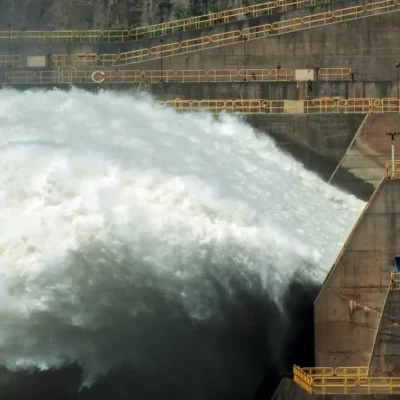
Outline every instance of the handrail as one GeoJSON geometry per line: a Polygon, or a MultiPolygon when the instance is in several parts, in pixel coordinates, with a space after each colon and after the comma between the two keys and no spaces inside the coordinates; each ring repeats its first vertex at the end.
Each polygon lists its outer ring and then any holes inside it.
{"type": "MultiPolygon", "coordinates": [[[[274,69],[223,69],[201,70],[119,70],[112,74],[108,71],[100,68],[107,76],[102,83],[134,83],[140,81],[150,82],[153,83],[162,80],[166,82],[179,82],[183,83],[192,82],[230,82],[245,81],[256,82],[281,81],[295,81],[295,77],[294,70],[288,68],[274,69]],[[135,76],[130,80],[126,78],[127,75],[135,76]]],[[[80,83],[94,83],[90,76],[94,71],[99,69],[95,64],[97,59],[101,64],[101,66],[114,66],[117,55],[109,54],[104,54],[95,59],[95,54],[80,54],[69,56],[65,54],[51,56],[54,66],[59,67],[66,63],[71,63],[75,67],[88,67],[88,69],[79,70],[80,75],[84,80],[80,79],[80,83]]],[[[29,83],[35,84],[42,83],[38,77],[40,72],[35,72],[32,76],[31,71],[23,71],[19,70],[17,75],[17,79],[15,79],[14,71],[7,71],[6,76],[9,83],[18,84],[24,73],[29,74],[30,79],[24,79],[24,84],[29,83]]],[[[340,68],[324,68],[326,76],[336,76],[336,70],[340,68]]],[[[65,76],[69,74],[76,73],[77,68],[69,69],[64,69],[60,72],[65,76]]],[[[55,74],[55,83],[60,82],[55,74]]]]}
{"type": "Polygon", "coordinates": [[[197,29],[215,25],[219,23],[226,23],[275,13],[287,11],[288,7],[301,8],[303,4],[311,5],[315,5],[316,0],[281,0],[266,2],[244,7],[221,11],[198,16],[130,29],[114,30],[84,30],[40,31],[16,31],[0,30],[0,42],[6,42],[10,41],[11,43],[26,42],[98,42],[102,41],[111,42],[124,42],[130,40],[139,40],[145,38],[151,38],[177,32],[185,32],[192,29],[197,29]]]}
{"type": "MultiPolygon", "coordinates": [[[[400,162],[399,160],[395,160],[393,164],[392,160],[390,160],[386,162],[385,170],[386,172],[386,178],[391,179],[399,179],[400,177],[400,162]]],[[[400,273],[399,276],[400,278],[400,273]]]]}
{"type": "Polygon", "coordinates": [[[352,69],[350,68],[320,68],[318,72],[318,76],[325,79],[327,82],[331,77],[335,78],[339,78],[343,81],[345,77],[351,77],[352,75],[352,69]]]}
{"type": "MultiPolygon", "coordinates": [[[[348,99],[324,98],[309,100],[279,100],[257,99],[235,99],[231,100],[223,99],[184,100],[177,98],[173,100],[160,101],[158,103],[167,107],[172,107],[178,111],[210,111],[216,113],[223,111],[248,114],[252,113],[269,114],[298,114],[355,113],[360,114],[400,112],[400,100],[396,98],[386,98],[382,99],[370,98],[352,98],[348,99]]],[[[92,83],[100,84],[106,81],[111,82],[117,81],[121,83],[134,82],[143,82],[143,76],[141,71],[134,71],[123,70],[118,72],[114,70],[94,71],[73,68],[67,72],[61,71],[60,75],[58,70],[37,72],[29,71],[6,72],[6,76],[15,83],[26,84],[36,79],[38,83],[57,83],[61,84],[84,83],[90,79],[92,83]]],[[[160,75],[152,74],[146,77],[153,80],[159,79],[160,75]]]]}
{"type": "Polygon", "coordinates": [[[400,273],[398,272],[391,272],[391,280],[390,289],[393,290],[400,290],[400,273]]]}
{"type": "Polygon", "coordinates": [[[255,39],[278,34],[297,31],[298,30],[350,20],[365,16],[371,16],[376,15],[377,9],[381,13],[389,12],[400,8],[400,0],[383,0],[375,2],[344,8],[323,13],[318,13],[275,22],[271,24],[266,24],[254,27],[220,33],[209,36],[202,36],[180,42],[167,43],[140,50],[146,51],[146,55],[142,55],[140,59],[134,58],[128,62],[127,56],[133,52],[120,53],[120,61],[126,61],[118,64],[130,64],[141,61],[145,61],[159,58],[162,56],[170,56],[182,54],[190,51],[203,50],[207,48],[220,46],[242,42],[245,40],[255,39]]]}
{"type": "Polygon", "coordinates": [[[302,367],[301,369],[306,373],[311,376],[315,377],[328,376],[333,376],[335,372],[335,370],[331,367],[302,367]]]}
{"type": "Polygon", "coordinates": [[[9,67],[19,67],[20,63],[20,56],[18,55],[0,55],[0,68],[9,67]]]}
{"type": "Polygon", "coordinates": [[[300,114],[323,113],[357,113],[362,114],[400,112],[400,99],[353,98],[348,99],[322,98],[310,100],[279,100],[257,99],[215,100],[184,100],[177,98],[177,99],[160,102],[166,106],[171,106],[180,111],[199,110],[217,112],[225,111],[228,112],[251,113],[267,113],[272,114],[279,113],[300,114]]]}
{"type": "MultiPolygon", "coordinates": [[[[117,65],[129,64],[158,58],[162,55],[176,55],[191,51],[241,42],[246,38],[247,40],[261,38],[271,35],[275,35],[323,25],[355,19],[364,16],[373,16],[379,13],[386,13],[400,8],[400,0],[381,0],[376,2],[320,13],[311,14],[307,16],[278,21],[271,24],[265,24],[240,30],[230,31],[208,36],[202,36],[180,42],[168,43],[138,50],[120,53],[117,65]]],[[[114,42],[125,42],[130,40],[139,39],[147,35],[151,37],[168,33],[182,27],[179,22],[186,21],[184,26],[201,27],[203,17],[213,16],[206,19],[211,26],[220,20],[227,21],[231,18],[242,19],[248,16],[256,16],[263,12],[270,14],[272,9],[277,12],[286,10],[288,6],[300,7],[304,3],[315,4],[315,0],[280,0],[242,8],[240,13],[238,9],[225,11],[192,18],[128,30],[94,30],[82,31],[78,30],[58,31],[0,31],[0,43],[39,42],[39,43],[50,42],[56,43],[61,42],[97,42],[101,41],[114,42]]]]}
{"type": "Polygon", "coordinates": [[[339,367],[335,369],[335,374],[330,376],[330,372],[334,369],[330,367],[301,368],[295,365],[293,367],[294,382],[311,394],[321,394],[325,395],[340,394],[400,394],[400,377],[368,377],[368,367],[339,367]],[[307,372],[310,371],[329,372],[329,374],[317,373],[313,375],[307,372]],[[339,370],[340,374],[337,373],[339,370]]]}

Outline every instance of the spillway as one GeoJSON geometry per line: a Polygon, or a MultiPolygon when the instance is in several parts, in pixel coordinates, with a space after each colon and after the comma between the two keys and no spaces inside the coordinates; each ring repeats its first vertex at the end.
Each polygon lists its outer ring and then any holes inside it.
{"type": "MultiPolygon", "coordinates": [[[[252,399],[264,378],[291,370],[292,361],[284,353],[288,343],[301,331],[301,316],[293,320],[293,312],[307,299],[307,287],[315,291],[325,276],[365,203],[330,186],[279,149],[267,135],[257,132],[238,117],[222,114],[216,117],[208,113],[179,113],[155,104],[151,98],[106,92],[95,94],[82,91],[15,91],[6,89],[0,92],[0,362],[12,377],[22,372],[63,370],[73,364],[83,373],[72,392],[77,391],[88,398],[105,379],[110,390],[103,397],[151,399],[159,397],[181,399],[252,399]]],[[[0,382],[0,393],[14,395],[18,389],[4,380],[0,382]]],[[[39,383],[34,389],[38,399],[44,394],[39,383]]]]}

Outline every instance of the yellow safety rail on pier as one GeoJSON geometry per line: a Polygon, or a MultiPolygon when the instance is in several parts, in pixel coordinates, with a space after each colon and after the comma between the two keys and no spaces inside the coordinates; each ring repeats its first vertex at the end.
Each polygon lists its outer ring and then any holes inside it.
{"type": "MultiPolygon", "coordinates": [[[[395,159],[394,163],[390,160],[386,162],[386,168],[385,166],[386,173],[386,177],[390,179],[399,179],[400,177],[400,161],[396,160],[395,159]]],[[[394,274],[393,278],[399,279],[397,283],[400,283],[400,274],[394,274]]]]}
{"type": "Polygon", "coordinates": [[[301,368],[295,365],[293,368],[294,380],[298,385],[311,394],[320,394],[324,395],[343,394],[400,394],[400,377],[368,377],[368,367],[339,367],[334,370],[330,367],[322,368],[315,368],[311,370],[327,371],[325,373],[321,372],[312,374],[309,368],[301,368]]]}
{"type": "MultiPolygon", "coordinates": [[[[400,290],[400,273],[395,272],[391,272],[391,284],[390,286],[391,290],[400,290]]],[[[386,174],[387,178],[391,178],[391,174],[386,168],[386,174]]],[[[399,163],[399,172],[400,170],[400,161],[399,163]]],[[[393,179],[398,179],[399,178],[395,178],[393,179]]]]}
{"type": "MultiPolygon", "coordinates": [[[[38,42],[51,42],[55,43],[64,42],[122,42],[164,35],[172,33],[213,26],[219,23],[225,23],[265,15],[270,15],[277,12],[284,12],[291,8],[300,8],[304,5],[307,6],[316,4],[317,0],[276,0],[257,4],[246,7],[237,8],[184,19],[130,29],[116,30],[68,30],[46,31],[30,31],[0,30],[0,42],[7,43],[9,42],[14,43],[25,42],[29,43],[38,42]]],[[[331,1],[326,1],[323,3],[328,3],[331,1]]]]}

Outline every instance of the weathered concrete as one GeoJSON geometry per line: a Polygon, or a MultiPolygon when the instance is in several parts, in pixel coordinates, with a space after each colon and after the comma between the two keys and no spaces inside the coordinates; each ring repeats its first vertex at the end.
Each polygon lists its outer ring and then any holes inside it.
{"type": "Polygon", "coordinates": [[[400,376],[400,291],[394,291],[390,290],[387,297],[373,352],[370,364],[370,368],[369,372],[370,376],[400,376]]]}
{"type": "MultiPolygon", "coordinates": [[[[248,27],[271,23],[284,19],[289,19],[314,13],[320,13],[354,5],[364,4],[364,0],[333,0],[328,4],[323,0],[315,0],[315,7],[304,4],[299,9],[292,5],[283,10],[278,10],[271,15],[266,15],[253,18],[247,17],[243,20],[225,23],[217,23],[213,26],[196,29],[164,35],[164,44],[225,32],[239,30],[248,27]]],[[[160,37],[145,39],[123,43],[89,43],[82,45],[78,43],[71,44],[53,43],[27,43],[11,44],[11,49],[13,54],[27,55],[65,53],[74,52],[115,53],[160,45],[160,37]]],[[[13,29],[38,29],[42,30],[47,29],[110,29],[109,23],[103,19],[108,14],[104,6],[101,21],[92,26],[97,16],[96,10],[100,8],[98,4],[79,12],[79,7],[65,14],[65,20],[69,23],[69,27],[58,27],[54,25],[48,26],[47,18],[51,12],[51,7],[47,7],[47,12],[35,18],[29,18],[31,22],[29,26],[21,25],[22,19],[20,14],[18,20],[11,24],[13,29]],[[85,17],[84,22],[79,18],[85,17]],[[77,17],[70,22],[73,16],[77,17]],[[87,13],[91,13],[88,18],[87,13]]],[[[125,11],[124,16],[125,25],[120,25],[120,29],[129,29],[135,26],[130,23],[131,17],[125,11]]],[[[1,43],[0,48],[0,54],[8,54],[8,43],[1,43]]],[[[237,4],[246,3],[241,0],[232,0],[237,4]]],[[[247,3],[259,3],[260,1],[254,0],[247,3]]],[[[4,22],[4,30],[8,30],[4,22]]],[[[10,16],[10,10],[5,14],[10,16]]],[[[36,7],[36,12],[32,12],[33,17],[37,11],[36,7]]],[[[232,1],[223,0],[224,3],[232,1]]],[[[147,25],[144,22],[141,26],[147,25]]],[[[136,18],[141,17],[137,14],[136,18]]],[[[156,2],[159,0],[151,0],[156,2]]]]}
{"type": "MultiPolygon", "coordinates": [[[[251,40],[247,42],[246,51],[248,62],[248,68],[263,68],[267,65],[275,65],[279,61],[282,67],[297,68],[303,68],[307,65],[316,65],[332,67],[351,67],[355,72],[355,80],[396,80],[395,60],[400,52],[400,43],[398,39],[400,32],[400,12],[395,12],[375,16],[284,34],[263,39],[251,40]]],[[[225,46],[187,54],[164,58],[164,69],[192,69],[235,68],[244,65],[244,49],[243,42],[225,46]]],[[[160,69],[159,60],[136,64],[135,68],[146,69],[160,69]]]]}
{"type": "MultiPolygon", "coordinates": [[[[112,1],[100,0],[10,0],[8,1],[0,2],[0,24],[5,30],[9,21],[14,29],[38,30],[65,29],[125,29],[175,19],[172,7],[174,3],[188,4],[189,0],[174,1],[170,0],[118,0],[112,1]]],[[[206,12],[208,6],[210,10],[215,5],[225,8],[234,7],[241,7],[254,2],[238,0],[202,0],[197,2],[200,10],[206,12]]]]}
{"type": "MultiPolygon", "coordinates": [[[[342,114],[322,115],[270,115],[254,114],[245,116],[245,119],[253,126],[261,132],[265,132],[272,137],[283,151],[287,152],[303,163],[306,168],[318,173],[323,179],[328,180],[343,156],[353,137],[364,117],[361,115],[346,115],[342,114]]],[[[337,181],[337,185],[340,187],[341,183],[337,181]]]]}
{"type": "MultiPolygon", "coordinates": [[[[383,115],[368,115],[367,119],[350,146],[331,179],[331,183],[335,185],[340,182],[340,186],[348,190],[353,191],[355,186],[359,186],[359,197],[368,200],[374,190],[379,184],[384,174],[385,165],[391,155],[391,141],[385,132],[390,132],[397,131],[400,124],[400,114],[385,114],[383,115]],[[360,182],[367,182],[361,186],[360,182]]],[[[398,139],[395,146],[395,155],[400,154],[400,144],[398,139]]]]}
{"type": "Polygon", "coordinates": [[[316,366],[368,366],[371,358],[374,344],[390,280],[390,273],[393,269],[393,257],[400,252],[400,242],[398,234],[400,223],[400,204],[398,200],[400,193],[400,180],[384,180],[372,197],[348,239],[333,267],[315,303],[315,350],[316,366]]]}
{"type": "MultiPolygon", "coordinates": [[[[191,100],[214,99],[251,99],[290,100],[319,99],[324,97],[357,98],[387,98],[396,96],[396,82],[384,81],[367,82],[337,81],[314,81],[311,91],[307,90],[307,82],[301,82],[260,82],[252,81],[244,82],[238,78],[237,82],[160,82],[124,83],[108,83],[107,79],[103,84],[87,83],[75,83],[76,87],[92,90],[96,89],[113,90],[139,90],[148,92],[159,100],[172,100],[177,98],[191,100]]],[[[55,83],[47,85],[36,84],[12,85],[26,89],[32,87],[51,87],[59,86],[55,83]]],[[[7,83],[4,71],[0,70],[0,83],[7,83]]],[[[88,79],[91,81],[89,73],[88,79]]]]}
{"type": "MultiPolygon", "coordinates": [[[[189,39],[226,32],[278,21],[282,19],[288,19],[313,13],[319,13],[339,8],[347,7],[351,4],[354,5],[363,4],[363,0],[341,0],[333,0],[333,4],[328,4],[323,0],[316,0],[316,6],[311,7],[305,4],[299,10],[293,6],[288,7],[284,12],[274,12],[271,16],[266,15],[254,18],[247,17],[243,20],[225,23],[216,23],[214,26],[169,34],[164,36],[164,44],[178,42],[189,39]]],[[[106,53],[117,53],[142,48],[148,48],[156,45],[160,45],[160,37],[150,39],[144,39],[136,41],[130,40],[124,43],[88,43],[84,44],[74,43],[11,43],[11,49],[12,54],[19,54],[22,58],[22,64],[24,66],[26,55],[33,55],[75,53],[81,52],[106,53]]],[[[108,24],[103,22],[102,26],[91,27],[85,22],[81,25],[79,17],[70,22],[74,28],[58,28],[53,26],[47,29],[109,29],[108,24]]],[[[44,21],[39,25],[40,17],[32,20],[32,24],[27,28],[26,26],[20,27],[20,23],[12,24],[13,29],[44,29],[47,25],[46,16],[43,16],[44,21]]],[[[0,54],[8,54],[8,43],[2,43],[0,46],[0,54]]],[[[91,7],[78,16],[85,15],[90,9],[92,13],[91,18],[96,18],[94,7],[91,7]]],[[[129,21],[123,27],[124,29],[133,28],[129,21]]],[[[70,15],[66,17],[69,20],[76,11],[70,15]]],[[[260,3],[256,0],[249,3],[260,3]]],[[[4,30],[7,29],[4,24],[4,30]]],[[[46,11],[49,12],[50,8],[46,11]]]]}
{"type": "Polygon", "coordinates": [[[273,396],[271,400],[304,400],[314,398],[311,396],[304,390],[299,386],[292,380],[288,378],[282,378],[282,379],[273,396]]]}
{"type": "MultiPolygon", "coordinates": [[[[242,98],[247,99],[270,99],[303,100],[307,98],[312,99],[327,97],[356,98],[387,98],[396,96],[396,82],[386,81],[365,82],[339,81],[315,81],[312,86],[312,91],[307,90],[307,82],[268,82],[255,82],[253,81],[245,82],[237,80],[239,82],[229,83],[231,82],[177,83],[160,83],[146,84],[146,90],[160,100],[166,100],[178,98],[183,99],[238,99],[242,98]]],[[[126,86],[126,84],[112,84],[112,87],[116,89],[120,87],[126,86]]]]}
{"type": "MultiPolygon", "coordinates": [[[[372,81],[385,79],[391,81],[396,81],[396,69],[393,63],[400,51],[400,44],[397,39],[400,32],[400,11],[354,20],[261,39],[247,41],[245,51],[243,42],[170,57],[163,57],[163,69],[204,69],[241,68],[245,65],[244,55],[246,51],[246,63],[248,68],[264,68],[274,66],[279,61],[283,68],[305,68],[307,64],[311,66],[340,67],[350,67],[354,69],[356,81],[367,80],[372,81]],[[357,32],[357,40],[353,40],[354,32],[357,32]]],[[[11,53],[21,55],[23,66],[27,55],[76,53],[77,52],[114,53],[127,51],[146,44],[144,42],[140,44],[129,43],[115,44],[11,44],[11,53]]],[[[129,69],[160,69],[160,59],[130,65],[129,69]]],[[[229,30],[237,24],[238,28],[248,25],[257,24],[258,19],[253,19],[253,22],[247,21],[218,26],[212,31],[229,30]]],[[[163,43],[171,43],[181,39],[181,35],[175,35],[163,43]]],[[[0,49],[3,54],[8,54],[8,44],[2,43],[0,49]]],[[[190,38],[192,34],[197,37],[198,33],[192,31],[185,34],[184,38],[190,38]]],[[[300,9],[298,13],[310,12],[310,9],[300,9]]],[[[159,44],[157,40],[147,44],[159,44]]],[[[346,2],[347,7],[355,2],[346,2]]],[[[278,14],[272,18],[283,18],[278,14]]]]}

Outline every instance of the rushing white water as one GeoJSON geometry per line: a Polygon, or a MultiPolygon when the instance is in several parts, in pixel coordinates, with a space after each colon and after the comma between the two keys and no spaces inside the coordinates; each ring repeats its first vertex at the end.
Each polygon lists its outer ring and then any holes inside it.
{"type": "Polygon", "coordinates": [[[149,99],[109,93],[92,94],[79,91],[21,92],[2,90],[0,97],[0,343],[1,363],[11,370],[58,367],[75,361],[84,368],[87,383],[122,362],[135,364],[152,363],[145,355],[168,346],[169,337],[160,338],[160,330],[182,317],[197,324],[224,320],[225,310],[220,293],[234,302],[238,287],[257,296],[268,295],[278,302],[292,275],[299,273],[310,281],[321,282],[364,205],[362,202],[327,185],[288,156],[282,153],[268,137],[256,138],[252,128],[235,117],[225,115],[217,119],[208,114],[179,113],[157,106],[149,99]]]}

